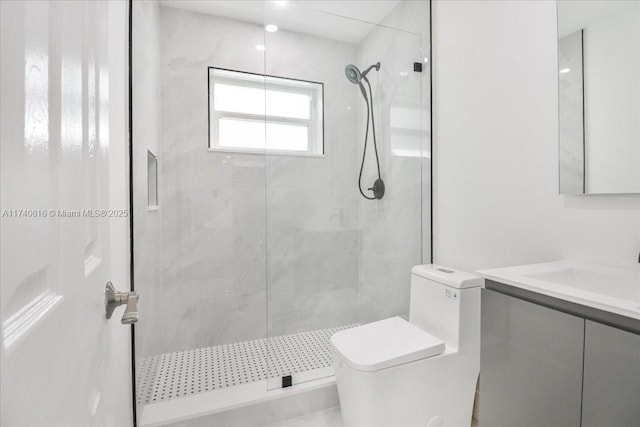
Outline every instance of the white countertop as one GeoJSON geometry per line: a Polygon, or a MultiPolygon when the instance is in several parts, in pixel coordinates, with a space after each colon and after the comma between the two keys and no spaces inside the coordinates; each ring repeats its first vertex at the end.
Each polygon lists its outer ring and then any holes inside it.
{"type": "Polygon", "coordinates": [[[548,296],[609,312],[640,320],[640,264],[627,267],[614,267],[575,261],[565,260],[561,261],[483,270],[475,272],[484,278],[548,296]]]}

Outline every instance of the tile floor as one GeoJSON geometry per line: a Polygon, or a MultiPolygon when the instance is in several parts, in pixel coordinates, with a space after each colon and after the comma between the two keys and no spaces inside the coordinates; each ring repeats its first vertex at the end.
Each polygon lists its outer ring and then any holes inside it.
{"type": "Polygon", "coordinates": [[[337,331],[357,326],[353,324],[338,327],[235,343],[164,354],[138,360],[136,364],[136,373],[137,401],[138,405],[145,405],[218,389],[304,372],[330,367],[332,362],[329,338],[337,331]]]}
{"type": "Polygon", "coordinates": [[[265,426],[266,427],[342,427],[342,419],[339,406],[327,410],[306,414],[305,415],[285,420],[265,426]]]}
{"type": "MultiPolygon", "coordinates": [[[[328,410],[311,413],[264,426],[265,427],[343,427],[342,419],[339,406],[328,410]]],[[[474,419],[472,422],[471,427],[477,427],[479,426],[478,422],[474,419]]]]}

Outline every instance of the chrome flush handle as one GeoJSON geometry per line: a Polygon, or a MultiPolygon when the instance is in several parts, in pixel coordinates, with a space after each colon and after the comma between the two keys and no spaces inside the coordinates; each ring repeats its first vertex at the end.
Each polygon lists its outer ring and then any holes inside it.
{"type": "Polygon", "coordinates": [[[105,304],[106,318],[110,319],[114,311],[118,306],[126,304],[125,311],[121,320],[121,324],[132,324],[138,321],[139,317],[137,305],[139,298],[139,293],[134,291],[130,292],[118,292],[110,281],[106,283],[105,290],[105,304]]]}

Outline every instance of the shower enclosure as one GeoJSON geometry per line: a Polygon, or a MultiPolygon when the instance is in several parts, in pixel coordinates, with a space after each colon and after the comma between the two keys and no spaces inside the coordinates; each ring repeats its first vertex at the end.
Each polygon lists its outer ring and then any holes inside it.
{"type": "Polygon", "coordinates": [[[132,173],[134,284],[140,295],[140,320],[135,329],[137,424],[146,426],[167,404],[209,393],[216,409],[247,402],[283,387],[296,387],[333,376],[329,337],[338,330],[408,312],[411,266],[430,261],[430,138],[429,1],[208,1],[132,0],[132,173]],[[350,63],[362,70],[379,62],[379,69],[368,72],[367,103],[360,87],[345,76],[345,69],[350,63]],[[376,200],[372,184],[382,177],[385,197],[376,200]],[[376,148],[367,113],[368,105],[374,113],[376,148]],[[364,193],[372,199],[362,197],[359,187],[360,173],[364,193]]]}

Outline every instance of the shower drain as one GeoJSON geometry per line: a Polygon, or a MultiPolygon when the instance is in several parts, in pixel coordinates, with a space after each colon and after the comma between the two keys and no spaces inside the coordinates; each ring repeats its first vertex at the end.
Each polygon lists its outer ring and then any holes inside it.
{"type": "Polygon", "coordinates": [[[329,339],[335,332],[357,326],[353,324],[344,326],[215,346],[162,354],[138,360],[136,364],[136,388],[138,405],[144,405],[199,393],[253,382],[331,366],[332,362],[329,339]]]}

